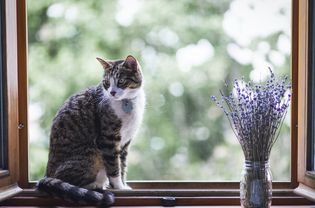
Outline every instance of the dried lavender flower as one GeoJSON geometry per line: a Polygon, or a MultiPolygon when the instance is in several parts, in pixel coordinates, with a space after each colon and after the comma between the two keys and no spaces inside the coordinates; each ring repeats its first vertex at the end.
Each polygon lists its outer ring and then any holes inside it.
{"type": "Polygon", "coordinates": [[[265,161],[269,159],[271,149],[277,138],[291,100],[291,85],[288,81],[288,76],[277,78],[269,67],[270,74],[271,74],[267,81],[264,83],[254,85],[250,82],[246,83],[243,78],[240,80],[234,79],[232,92],[226,95],[220,89],[221,101],[215,96],[211,96],[211,100],[216,103],[218,107],[222,108],[229,121],[232,128],[243,150],[246,160],[265,161]]]}

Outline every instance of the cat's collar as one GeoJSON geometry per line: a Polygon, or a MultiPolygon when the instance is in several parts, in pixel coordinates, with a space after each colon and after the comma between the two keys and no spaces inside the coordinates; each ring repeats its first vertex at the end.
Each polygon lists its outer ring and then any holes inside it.
{"type": "Polygon", "coordinates": [[[133,109],[133,104],[132,99],[122,99],[122,110],[126,113],[131,113],[133,109]]]}

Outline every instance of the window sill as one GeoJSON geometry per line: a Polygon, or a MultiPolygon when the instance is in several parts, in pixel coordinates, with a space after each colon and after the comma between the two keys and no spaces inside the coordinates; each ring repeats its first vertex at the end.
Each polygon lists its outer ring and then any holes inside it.
{"type": "MultiPolygon", "coordinates": [[[[194,189],[189,190],[163,189],[150,190],[146,189],[137,189],[130,191],[114,191],[116,198],[115,206],[165,206],[215,206],[230,205],[239,206],[239,190],[237,189],[228,190],[194,189]]],[[[74,206],[74,204],[42,194],[32,189],[25,189],[23,192],[12,198],[0,203],[0,206],[74,206]]],[[[296,207],[296,205],[314,205],[314,203],[302,197],[295,194],[292,189],[281,189],[273,191],[273,198],[272,205],[283,205],[296,207]]]]}
{"type": "Polygon", "coordinates": [[[302,184],[301,184],[294,190],[294,194],[295,193],[304,197],[310,200],[315,201],[315,189],[313,189],[309,187],[302,184]]]}
{"type": "Polygon", "coordinates": [[[0,178],[3,177],[8,176],[9,175],[9,171],[7,170],[0,170],[0,178]]]}
{"type": "Polygon", "coordinates": [[[8,199],[13,196],[22,191],[23,190],[16,185],[18,184],[14,184],[9,186],[3,187],[0,189],[0,200],[3,200],[8,199]]]}

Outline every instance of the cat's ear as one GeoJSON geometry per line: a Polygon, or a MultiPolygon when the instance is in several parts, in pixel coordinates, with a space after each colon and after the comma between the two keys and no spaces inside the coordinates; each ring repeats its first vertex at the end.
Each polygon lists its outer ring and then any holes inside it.
{"type": "Polygon", "coordinates": [[[137,71],[138,67],[138,65],[137,61],[133,56],[129,55],[128,55],[124,62],[123,66],[127,67],[127,68],[137,71]]]}
{"type": "Polygon", "coordinates": [[[102,59],[97,57],[96,59],[100,62],[104,69],[107,71],[112,67],[113,63],[109,61],[106,61],[102,59]]]}

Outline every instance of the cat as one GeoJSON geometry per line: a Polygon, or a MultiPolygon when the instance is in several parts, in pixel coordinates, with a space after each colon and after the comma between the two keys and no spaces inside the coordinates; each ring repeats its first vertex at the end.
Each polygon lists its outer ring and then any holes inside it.
{"type": "Polygon", "coordinates": [[[114,202],[114,195],[110,192],[103,189],[108,186],[114,189],[131,189],[126,183],[126,169],[127,165],[126,160],[131,140],[134,138],[143,118],[145,103],[145,96],[143,86],[143,77],[140,64],[133,56],[129,55],[125,60],[111,61],[106,61],[100,58],[96,58],[101,64],[104,69],[104,74],[103,79],[97,86],[91,87],[81,92],[70,97],[58,111],[53,121],[50,137],[50,144],[49,157],[46,172],[46,176],[38,182],[37,187],[40,190],[61,198],[84,203],[92,203],[98,205],[104,205],[108,206],[114,202]]]}

